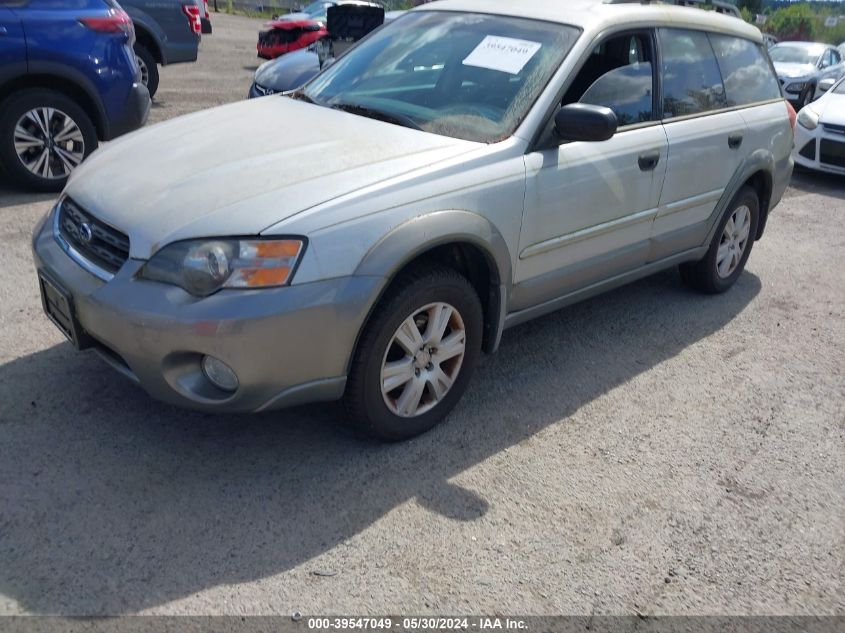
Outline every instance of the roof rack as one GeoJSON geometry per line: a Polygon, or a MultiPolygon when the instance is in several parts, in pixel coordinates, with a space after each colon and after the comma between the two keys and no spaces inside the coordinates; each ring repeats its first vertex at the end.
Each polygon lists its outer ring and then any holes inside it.
{"type": "MultiPolygon", "coordinates": [[[[657,3],[688,7],[709,9],[722,14],[729,15],[734,17],[741,18],[741,14],[737,6],[723,0],[660,0],[657,3]]],[[[650,0],[603,0],[605,4],[655,4],[650,0]]]]}

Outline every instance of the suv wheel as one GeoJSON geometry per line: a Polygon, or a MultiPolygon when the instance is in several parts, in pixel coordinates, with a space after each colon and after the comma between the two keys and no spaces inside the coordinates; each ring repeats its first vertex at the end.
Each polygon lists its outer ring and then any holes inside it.
{"type": "Polygon", "coordinates": [[[97,146],[96,130],[90,118],[74,101],[60,93],[45,89],[27,89],[13,95],[0,105],[0,162],[11,178],[28,188],[43,191],[60,191],[64,186],[70,174],[97,146]]]}
{"type": "Polygon", "coordinates": [[[701,260],[695,263],[685,264],[680,267],[682,276],[685,282],[692,287],[703,292],[714,294],[725,292],[733,285],[742,273],[751,252],[758,227],[760,206],[757,194],[753,188],[745,186],[738,193],[732,201],[719,225],[707,255],[701,260]]]}
{"type": "Polygon", "coordinates": [[[134,50],[141,73],[141,78],[142,82],[147,88],[152,99],[157,90],[159,83],[159,73],[157,64],[154,57],[146,47],[136,42],[134,45],[134,50]]]}
{"type": "Polygon", "coordinates": [[[816,90],[816,86],[811,84],[812,85],[808,85],[802,97],[801,102],[801,108],[805,107],[814,101],[815,94],[816,90]]]}
{"type": "Polygon", "coordinates": [[[384,299],[366,327],[355,354],[345,396],[347,410],[357,427],[368,435],[384,441],[397,441],[410,438],[429,430],[443,420],[457,403],[466,389],[479,357],[483,330],[483,314],[480,301],[473,287],[463,276],[449,268],[436,267],[419,270],[399,278],[394,291],[384,299]]]}

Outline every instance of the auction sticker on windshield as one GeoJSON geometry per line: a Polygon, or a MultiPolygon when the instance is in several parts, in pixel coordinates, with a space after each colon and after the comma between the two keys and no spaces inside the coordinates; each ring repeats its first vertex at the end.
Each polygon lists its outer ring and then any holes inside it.
{"type": "Polygon", "coordinates": [[[520,73],[526,65],[542,47],[540,43],[497,36],[487,36],[470,54],[463,62],[464,65],[489,69],[516,75],[520,73]]]}

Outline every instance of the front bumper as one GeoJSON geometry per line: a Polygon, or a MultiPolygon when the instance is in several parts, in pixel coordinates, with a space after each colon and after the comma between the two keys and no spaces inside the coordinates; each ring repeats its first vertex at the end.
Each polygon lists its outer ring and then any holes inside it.
{"type": "Polygon", "coordinates": [[[809,130],[798,124],[795,130],[795,148],[792,155],[796,164],[805,168],[840,175],[845,175],[845,160],[840,160],[843,164],[831,164],[827,155],[823,150],[823,141],[829,148],[830,144],[838,144],[845,152],[845,133],[828,132],[822,123],[814,130],[809,130]]]}
{"type": "Polygon", "coordinates": [[[225,290],[204,299],[192,297],[179,288],[135,279],[143,261],[130,259],[108,283],[86,271],[65,253],[54,238],[52,221],[41,222],[32,239],[36,267],[58,283],[70,294],[77,319],[101,356],[155,398],[176,405],[200,410],[226,412],[254,412],[340,398],[344,390],[348,366],[359,332],[385,280],[379,277],[349,277],[281,288],[251,291],[225,290]],[[241,386],[232,394],[216,389],[201,372],[201,358],[208,353],[228,364],[237,373],[241,386]]]}

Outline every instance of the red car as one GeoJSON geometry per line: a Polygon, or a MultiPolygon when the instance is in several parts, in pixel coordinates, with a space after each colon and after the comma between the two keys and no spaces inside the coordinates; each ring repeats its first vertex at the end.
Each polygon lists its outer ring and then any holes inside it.
{"type": "Polygon", "coordinates": [[[310,19],[304,19],[290,20],[280,19],[266,23],[270,28],[259,33],[257,48],[258,56],[265,59],[274,59],[286,53],[305,48],[322,38],[327,36],[328,32],[324,23],[310,19]]]}
{"type": "Polygon", "coordinates": [[[265,59],[274,59],[284,54],[305,48],[329,34],[326,27],[328,10],[332,7],[351,5],[382,8],[380,4],[366,0],[317,0],[299,12],[277,18],[266,24],[270,28],[259,33],[257,48],[258,56],[265,59]]]}

